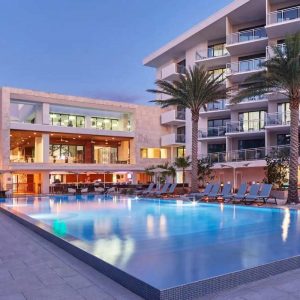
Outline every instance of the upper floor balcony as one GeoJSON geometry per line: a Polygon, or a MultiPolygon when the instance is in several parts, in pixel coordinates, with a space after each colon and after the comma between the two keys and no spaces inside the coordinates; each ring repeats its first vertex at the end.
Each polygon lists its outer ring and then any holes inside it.
{"type": "Polygon", "coordinates": [[[186,115],[185,110],[182,110],[175,109],[161,113],[161,123],[162,125],[175,126],[185,125],[186,115]]]}
{"type": "Polygon", "coordinates": [[[263,119],[261,120],[254,120],[236,121],[232,121],[227,123],[226,132],[228,134],[243,134],[247,133],[256,134],[261,132],[263,133],[265,129],[265,120],[263,119]]]}
{"type": "Polygon", "coordinates": [[[184,145],[186,140],[186,138],[185,134],[181,134],[173,133],[171,134],[165,135],[161,137],[161,146],[164,147],[173,146],[184,145]]]}
{"type": "Polygon", "coordinates": [[[176,63],[172,63],[166,66],[167,67],[162,68],[161,73],[161,79],[164,80],[168,80],[170,81],[178,79],[179,75],[181,74],[185,74],[186,72],[186,67],[183,65],[176,63]]]}
{"type": "MultiPolygon", "coordinates": [[[[240,110],[241,108],[245,109],[252,108],[258,109],[256,108],[267,108],[268,104],[268,99],[266,95],[264,94],[262,95],[250,96],[243,99],[239,102],[234,104],[231,104],[229,100],[226,106],[230,107],[231,110],[240,110]]],[[[232,97],[238,92],[236,91],[237,92],[233,92],[232,97]]]]}
{"type": "Polygon", "coordinates": [[[234,82],[242,82],[249,76],[256,72],[259,72],[265,69],[263,65],[266,59],[265,57],[258,57],[260,58],[256,58],[247,60],[242,60],[240,61],[227,64],[227,76],[234,82]]]}
{"type": "Polygon", "coordinates": [[[226,65],[230,60],[229,52],[227,50],[224,43],[219,45],[221,46],[217,47],[209,47],[205,49],[201,49],[196,51],[195,58],[195,63],[203,65],[209,67],[213,67],[222,65],[226,65]]]}
{"type": "Polygon", "coordinates": [[[238,162],[247,161],[253,161],[264,160],[267,155],[274,158],[283,155],[289,155],[290,149],[290,145],[283,145],[279,146],[264,147],[245,149],[229,151],[230,152],[223,152],[209,153],[205,155],[201,155],[201,159],[206,159],[210,162],[215,163],[238,162]]]}
{"type": "MultiPolygon", "coordinates": [[[[272,58],[276,55],[276,52],[274,51],[274,47],[270,46],[267,46],[266,49],[266,57],[267,55],[266,59],[268,60],[272,58]]],[[[280,52],[280,53],[285,54],[286,54],[286,44],[282,43],[283,44],[277,44],[276,46],[280,52]]]]}
{"type": "Polygon", "coordinates": [[[228,108],[226,99],[221,99],[213,103],[209,103],[206,108],[206,110],[204,110],[204,109],[200,111],[201,116],[206,116],[215,117],[227,115],[230,116],[230,111],[228,108]]]}
{"type": "Polygon", "coordinates": [[[199,140],[218,140],[226,138],[225,136],[226,132],[226,126],[220,126],[216,127],[209,127],[205,129],[200,129],[198,133],[198,136],[199,140]]]}
{"type": "Polygon", "coordinates": [[[266,32],[265,27],[260,27],[242,31],[237,32],[227,35],[227,48],[230,54],[235,56],[242,55],[245,53],[255,52],[264,50],[267,45],[268,41],[266,32]]]}
{"type": "Polygon", "coordinates": [[[283,37],[287,34],[293,34],[299,31],[300,19],[300,6],[296,6],[288,8],[287,8],[275,11],[269,13],[267,17],[267,24],[266,28],[267,32],[269,38],[279,38],[283,37]]]}
{"type": "Polygon", "coordinates": [[[290,126],[291,118],[290,112],[289,111],[287,112],[271,113],[267,113],[266,116],[266,126],[271,127],[275,127],[290,126]]]}

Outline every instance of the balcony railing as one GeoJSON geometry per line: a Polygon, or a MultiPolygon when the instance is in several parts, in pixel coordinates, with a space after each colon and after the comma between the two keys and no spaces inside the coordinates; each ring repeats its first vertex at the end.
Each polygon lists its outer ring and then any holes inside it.
{"type": "Polygon", "coordinates": [[[237,150],[226,152],[210,153],[206,155],[203,155],[199,158],[206,159],[210,162],[215,163],[237,162],[242,161],[264,160],[267,155],[275,158],[282,155],[289,155],[290,151],[290,145],[283,145],[281,146],[276,146],[256,148],[237,150]]]}
{"type": "Polygon", "coordinates": [[[206,129],[200,129],[199,132],[199,138],[203,138],[218,137],[225,137],[226,130],[226,126],[220,126],[218,127],[209,127],[206,129]]]}
{"type": "Polygon", "coordinates": [[[250,102],[260,101],[266,99],[266,97],[263,93],[262,95],[250,96],[245,98],[241,100],[241,103],[250,102]]]}
{"type": "Polygon", "coordinates": [[[266,114],[267,118],[266,119],[266,125],[269,126],[287,125],[290,125],[291,117],[290,112],[283,112],[281,113],[270,113],[266,114]]]}
{"type": "Polygon", "coordinates": [[[291,20],[299,19],[300,17],[300,6],[297,6],[295,7],[284,9],[269,13],[268,15],[267,22],[268,20],[268,25],[282,23],[287,22],[291,20]]]}
{"type": "Polygon", "coordinates": [[[268,37],[267,36],[266,31],[264,27],[258,27],[260,28],[256,28],[239,32],[233,33],[227,36],[227,43],[228,45],[233,44],[246,42],[260,39],[268,37]]]}
{"type": "Polygon", "coordinates": [[[225,45],[222,49],[206,48],[208,49],[200,50],[196,51],[195,57],[196,61],[199,61],[211,58],[214,58],[228,56],[229,54],[229,53],[225,47],[225,45]]]}
{"type": "Polygon", "coordinates": [[[176,67],[176,72],[179,74],[186,74],[186,67],[183,65],[177,64],[176,67]]]}
{"type": "Polygon", "coordinates": [[[186,139],[186,135],[184,134],[176,134],[176,143],[185,143],[186,139]]]}
{"type": "MultiPolygon", "coordinates": [[[[272,46],[267,46],[266,51],[267,56],[267,60],[273,58],[276,54],[272,46]]],[[[280,44],[276,45],[276,46],[280,52],[284,55],[286,55],[286,44],[284,43],[282,44],[280,44]]]]}
{"type": "Polygon", "coordinates": [[[226,107],[226,99],[222,99],[218,100],[219,101],[213,103],[209,103],[207,106],[207,111],[215,111],[224,110],[226,107]]]}
{"type": "Polygon", "coordinates": [[[266,59],[265,57],[260,57],[262,58],[257,58],[248,60],[244,60],[237,62],[227,64],[227,73],[228,75],[240,73],[255,71],[259,71],[264,69],[263,63],[264,63],[266,59]]]}
{"type": "Polygon", "coordinates": [[[186,114],[185,110],[177,110],[176,113],[176,119],[181,120],[185,120],[186,118],[186,114]]]}
{"type": "Polygon", "coordinates": [[[232,121],[228,123],[227,124],[226,132],[229,133],[247,132],[260,131],[264,130],[265,124],[265,120],[248,120],[246,121],[232,121]]]}

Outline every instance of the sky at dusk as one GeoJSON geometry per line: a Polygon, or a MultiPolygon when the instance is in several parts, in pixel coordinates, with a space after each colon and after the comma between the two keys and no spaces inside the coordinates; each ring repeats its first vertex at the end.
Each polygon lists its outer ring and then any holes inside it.
{"type": "Polygon", "coordinates": [[[154,96],[149,94],[145,90],[152,87],[155,79],[154,69],[142,65],[143,58],[225,5],[229,4],[232,0],[51,0],[0,0],[0,86],[8,86],[68,94],[141,103],[146,103],[154,96]]]}

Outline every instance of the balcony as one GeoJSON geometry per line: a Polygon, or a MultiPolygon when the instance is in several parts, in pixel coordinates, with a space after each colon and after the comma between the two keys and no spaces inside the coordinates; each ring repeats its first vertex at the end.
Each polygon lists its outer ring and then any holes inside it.
{"type": "Polygon", "coordinates": [[[288,34],[293,34],[299,31],[300,19],[300,6],[296,6],[289,8],[280,10],[269,13],[267,17],[267,24],[266,28],[267,32],[269,38],[277,38],[285,36],[288,34]]]}
{"type": "MultiPolygon", "coordinates": [[[[242,108],[244,109],[253,108],[257,109],[258,108],[267,108],[267,103],[268,99],[266,95],[264,94],[262,95],[261,95],[246,97],[236,104],[231,104],[229,101],[227,104],[228,108],[229,106],[231,110],[238,110],[242,108]]],[[[233,98],[235,94],[236,95],[237,92],[233,92],[232,95],[233,98]]]]}
{"type": "Polygon", "coordinates": [[[173,146],[184,145],[185,143],[185,134],[179,134],[174,133],[166,135],[165,135],[161,137],[161,146],[164,147],[173,146]]]}
{"type": "MultiPolygon", "coordinates": [[[[269,45],[266,49],[267,60],[268,60],[274,57],[276,54],[274,50],[274,47],[270,46],[269,45]]],[[[284,44],[280,44],[276,45],[276,46],[281,53],[285,55],[286,53],[286,44],[282,43],[284,44]]]]}
{"type": "Polygon", "coordinates": [[[281,146],[276,146],[256,148],[237,150],[232,151],[228,152],[210,153],[206,155],[203,155],[199,158],[206,159],[210,162],[215,163],[237,162],[248,161],[252,161],[265,160],[266,155],[270,156],[275,158],[282,155],[289,155],[290,145],[283,145],[281,146]]]}
{"type": "Polygon", "coordinates": [[[213,67],[222,65],[226,65],[226,63],[230,62],[230,58],[229,53],[225,47],[225,44],[224,47],[220,49],[216,50],[217,49],[211,48],[203,49],[196,51],[195,58],[195,63],[203,65],[209,67],[213,67]]]}
{"type": "Polygon", "coordinates": [[[216,139],[216,140],[225,138],[226,128],[226,126],[221,126],[217,127],[210,127],[206,129],[200,129],[198,134],[199,140],[202,140],[207,139],[212,140],[216,139]]]}
{"type": "Polygon", "coordinates": [[[228,134],[232,134],[236,135],[240,134],[244,135],[246,133],[250,133],[254,134],[261,133],[259,132],[264,133],[265,127],[265,120],[249,120],[245,121],[232,121],[228,123],[227,124],[226,133],[228,134]]]}
{"type": "Polygon", "coordinates": [[[185,66],[177,64],[178,63],[172,63],[167,66],[161,69],[161,79],[164,80],[168,80],[170,81],[178,79],[179,75],[181,74],[185,74],[186,70],[185,66]]]}
{"type": "Polygon", "coordinates": [[[185,110],[180,110],[172,109],[174,110],[167,111],[162,113],[161,118],[161,123],[162,125],[173,126],[177,126],[184,125],[185,123],[185,110]]]}
{"type": "Polygon", "coordinates": [[[213,117],[223,117],[225,113],[226,115],[226,116],[230,117],[230,111],[227,106],[227,100],[225,99],[221,99],[213,103],[209,103],[206,108],[206,110],[201,110],[200,113],[202,117],[206,116],[213,117]]]}
{"type": "Polygon", "coordinates": [[[289,126],[290,124],[291,119],[290,112],[286,112],[284,113],[270,113],[266,114],[267,118],[266,119],[266,126],[270,127],[271,126],[273,127],[289,126]]]}
{"type": "Polygon", "coordinates": [[[227,76],[234,82],[242,82],[249,76],[256,72],[259,72],[265,69],[263,65],[266,59],[265,57],[260,57],[262,58],[258,58],[247,60],[242,60],[240,61],[227,64],[227,76]]]}
{"type": "Polygon", "coordinates": [[[244,53],[248,53],[260,51],[263,51],[267,45],[268,41],[266,31],[264,27],[261,27],[252,29],[233,33],[227,36],[227,48],[231,55],[235,55],[236,56],[241,55],[244,53]]]}

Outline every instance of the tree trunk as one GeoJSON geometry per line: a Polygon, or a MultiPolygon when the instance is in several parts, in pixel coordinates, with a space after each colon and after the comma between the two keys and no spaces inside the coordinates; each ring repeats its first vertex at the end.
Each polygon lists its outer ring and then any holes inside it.
{"type": "Polygon", "coordinates": [[[290,150],[289,173],[289,179],[288,198],[287,203],[299,203],[298,194],[298,174],[299,142],[299,99],[293,99],[290,103],[291,118],[290,133],[290,150]]]}
{"type": "Polygon", "coordinates": [[[198,129],[199,113],[192,112],[192,149],[191,168],[191,192],[194,193],[198,192],[198,143],[198,129]]]}

